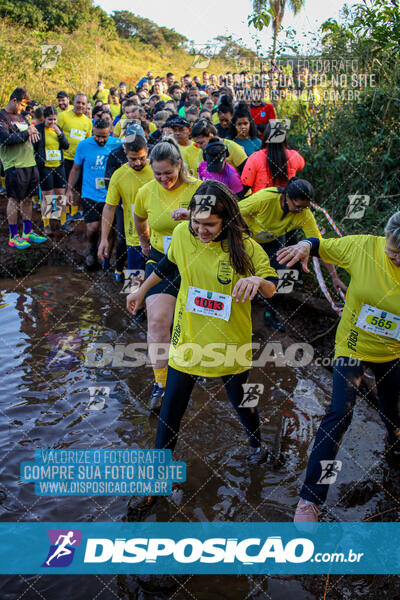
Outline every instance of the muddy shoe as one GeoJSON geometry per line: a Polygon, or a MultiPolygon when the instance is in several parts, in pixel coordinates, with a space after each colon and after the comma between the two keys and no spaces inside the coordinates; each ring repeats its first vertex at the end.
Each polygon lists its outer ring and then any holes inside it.
{"type": "Polygon", "coordinates": [[[300,498],[299,502],[296,509],[294,517],[294,522],[318,522],[318,516],[319,510],[317,505],[311,502],[307,501],[302,498],[300,498]]]}
{"type": "Polygon", "coordinates": [[[263,463],[267,461],[268,457],[268,451],[266,447],[265,446],[261,446],[259,447],[251,448],[250,451],[248,458],[248,461],[250,464],[255,466],[263,463]]]}
{"type": "Polygon", "coordinates": [[[163,397],[164,397],[165,389],[160,383],[155,382],[154,384],[152,393],[150,401],[150,412],[157,415],[160,413],[163,397]]]}
{"type": "Polygon", "coordinates": [[[128,502],[127,520],[132,521],[139,521],[146,517],[148,513],[155,504],[159,498],[158,496],[147,496],[140,500],[137,496],[132,496],[128,502]]]}

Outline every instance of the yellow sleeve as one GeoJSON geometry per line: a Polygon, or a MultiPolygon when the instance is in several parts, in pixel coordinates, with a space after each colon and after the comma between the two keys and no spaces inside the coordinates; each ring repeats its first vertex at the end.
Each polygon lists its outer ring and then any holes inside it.
{"type": "Polygon", "coordinates": [[[322,240],[322,236],[319,229],[314,216],[311,210],[307,208],[299,215],[301,218],[301,223],[298,224],[302,229],[306,237],[316,237],[322,240]]]}
{"type": "Polygon", "coordinates": [[[255,275],[264,278],[270,277],[274,277],[278,278],[277,272],[271,267],[268,255],[266,253],[260,245],[256,241],[252,239],[248,239],[245,243],[245,247],[249,246],[248,253],[252,259],[255,270],[255,275]]]}
{"type": "Polygon", "coordinates": [[[114,137],[120,137],[121,131],[121,120],[119,120],[115,126],[113,133],[114,137]]]}
{"type": "Polygon", "coordinates": [[[363,243],[368,236],[364,235],[352,235],[339,238],[322,239],[320,242],[319,254],[323,261],[339,266],[350,272],[352,263],[356,255],[363,251],[363,243]]]}
{"type": "Polygon", "coordinates": [[[110,180],[109,186],[107,192],[106,200],[106,204],[112,205],[113,206],[117,206],[119,203],[121,195],[118,183],[118,178],[117,171],[115,171],[112,176],[110,180]]]}
{"type": "Polygon", "coordinates": [[[147,210],[145,206],[145,197],[143,193],[143,188],[141,188],[137,193],[135,198],[134,209],[134,213],[139,217],[143,219],[147,219],[148,215],[147,210]]]}
{"type": "Polygon", "coordinates": [[[92,121],[91,119],[87,119],[89,120],[89,126],[88,130],[86,134],[86,138],[87,138],[91,137],[92,133],[93,126],[92,121]]]}
{"type": "Polygon", "coordinates": [[[240,211],[243,217],[256,215],[260,213],[262,209],[265,204],[264,194],[264,190],[260,190],[260,191],[240,201],[239,204],[240,211]]]}
{"type": "Polygon", "coordinates": [[[228,163],[230,159],[232,166],[237,167],[247,160],[247,154],[241,146],[235,142],[231,141],[229,145],[229,152],[228,163]]]}

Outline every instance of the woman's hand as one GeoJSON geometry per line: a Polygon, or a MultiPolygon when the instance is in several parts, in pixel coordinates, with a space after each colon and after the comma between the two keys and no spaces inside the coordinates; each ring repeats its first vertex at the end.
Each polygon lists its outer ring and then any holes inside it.
{"type": "Polygon", "coordinates": [[[126,303],[128,311],[132,314],[135,315],[142,306],[144,302],[144,295],[140,288],[133,292],[128,295],[126,303]]]}
{"type": "Polygon", "coordinates": [[[57,136],[61,135],[61,130],[56,123],[54,123],[51,128],[52,128],[57,135],[57,136]]]}
{"type": "Polygon", "coordinates": [[[184,208],[180,208],[172,211],[171,215],[172,219],[176,221],[185,220],[189,220],[190,213],[188,209],[184,208]]]}
{"type": "Polygon", "coordinates": [[[341,290],[345,293],[347,292],[347,287],[341,279],[338,276],[330,278],[332,279],[332,283],[337,293],[340,289],[341,290]]]}
{"type": "Polygon", "coordinates": [[[303,271],[309,273],[308,265],[307,265],[309,256],[310,256],[311,247],[309,243],[302,241],[295,245],[286,247],[278,251],[276,254],[277,259],[280,264],[285,264],[289,268],[294,265],[300,260],[302,265],[303,271]]]}
{"type": "Polygon", "coordinates": [[[259,289],[263,278],[256,276],[249,276],[251,277],[241,278],[236,284],[233,291],[232,296],[236,298],[237,303],[242,299],[242,303],[248,300],[253,300],[259,289]]]}

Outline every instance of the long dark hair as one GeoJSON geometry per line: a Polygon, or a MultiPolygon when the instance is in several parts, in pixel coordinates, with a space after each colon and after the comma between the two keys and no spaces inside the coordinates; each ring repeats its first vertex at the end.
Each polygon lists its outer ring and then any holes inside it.
{"type": "Polygon", "coordinates": [[[288,181],[287,158],[286,151],[287,145],[286,136],[284,141],[280,143],[269,143],[268,141],[272,129],[270,124],[268,123],[265,128],[262,143],[262,149],[267,149],[267,170],[269,169],[272,177],[273,185],[280,185],[285,186],[288,181]]]}
{"type": "Polygon", "coordinates": [[[239,118],[247,118],[250,123],[249,134],[249,138],[257,138],[257,129],[250,111],[246,102],[240,102],[235,109],[231,120],[228,133],[228,137],[233,140],[239,135],[236,128],[236,123],[239,118]]]}
{"type": "Polygon", "coordinates": [[[235,195],[226,185],[221,182],[212,180],[207,180],[201,184],[190,201],[189,208],[190,214],[189,229],[192,235],[196,235],[191,225],[191,217],[196,208],[196,196],[201,195],[210,195],[216,197],[216,202],[211,210],[211,214],[214,214],[222,218],[222,235],[227,238],[221,243],[227,243],[227,251],[230,257],[230,262],[234,270],[239,274],[245,276],[254,275],[255,269],[252,261],[244,246],[244,235],[246,239],[252,236],[249,228],[240,212],[237,199],[235,195]]]}

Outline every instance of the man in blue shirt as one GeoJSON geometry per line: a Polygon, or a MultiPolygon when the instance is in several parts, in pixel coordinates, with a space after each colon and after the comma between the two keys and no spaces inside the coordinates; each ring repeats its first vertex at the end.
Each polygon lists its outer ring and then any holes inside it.
{"type": "MultiPolygon", "coordinates": [[[[111,151],[122,143],[118,138],[110,137],[111,129],[108,121],[100,119],[94,123],[92,136],[78,143],[74,159],[74,163],[69,176],[67,188],[67,200],[70,205],[73,201],[72,190],[82,170],[83,174],[81,195],[88,242],[90,246],[86,262],[87,267],[94,267],[97,261],[97,246],[101,219],[107,193],[105,182],[105,173],[108,157],[111,151]]],[[[108,268],[107,263],[103,268],[108,268]]]]}

